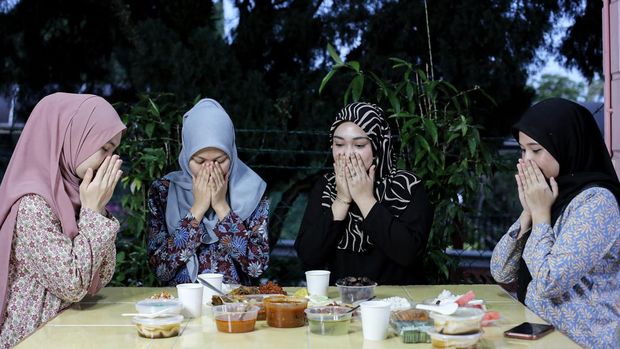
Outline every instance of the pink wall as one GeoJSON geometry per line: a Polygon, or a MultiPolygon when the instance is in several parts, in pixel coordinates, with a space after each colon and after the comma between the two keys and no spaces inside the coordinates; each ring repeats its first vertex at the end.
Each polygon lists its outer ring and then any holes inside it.
{"type": "Polygon", "coordinates": [[[620,178],[620,0],[602,0],[604,4],[603,11],[603,40],[604,60],[603,64],[605,83],[605,88],[604,92],[605,100],[605,140],[609,150],[610,149],[615,168],[620,178]]]}

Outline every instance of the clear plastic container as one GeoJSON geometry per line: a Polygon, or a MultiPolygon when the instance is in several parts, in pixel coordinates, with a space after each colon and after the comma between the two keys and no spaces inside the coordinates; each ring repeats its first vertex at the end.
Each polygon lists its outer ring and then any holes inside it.
{"type": "Polygon", "coordinates": [[[351,322],[352,313],[348,307],[334,306],[320,306],[306,309],[305,313],[308,320],[310,332],[315,334],[324,335],[344,335],[348,334],[350,322],[351,322]]]}
{"type": "Polygon", "coordinates": [[[393,311],[390,316],[390,324],[396,333],[400,336],[404,343],[430,343],[430,337],[426,332],[433,329],[434,324],[433,320],[429,317],[429,311],[411,308],[408,309],[393,311]]]}
{"type": "Polygon", "coordinates": [[[172,315],[172,316],[153,318],[148,318],[137,316],[133,318],[133,322],[136,326],[139,336],[147,338],[167,338],[177,336],[180,332],[181,324],[184,318],[182,315],[172,315]]]}
{"type": "Polygon", "coordinates": [[[304,311],[307,307],[308,300],[303,298],[299,298],[284,296],[275,296],[266,298],[263,300],[266,310],[266,321],[269,326],[279,328],[287,328],[300,327],[305,325],[305,315],[304,311]]]}
{"type": "Polygon", "coordinates": [[[364,300],[368,299],[374,296],[377,283],[366,286],[347,286],[339,284],[335,284],[338,288],[340,295],[341,302],[345,304],[351,304],[357,301],[364,300]]]}
{"type": "Polygon", "coordinates": [[[434,312],[430,312],[430,316],[434,321],[434,325],[436,332],[444,334],[461,334],[474,333],[480,331],[481,327],[481,321],[484,315],[484,311],[476,308],[467,308],[459,307],[454,314],[445,315],[434,312]]]}
{"type": "Polygon", "coordinates": [[[471,334],[463,335],[449,335],[437,333],[436,331],[430,330],[426,332],[430,335],[432,346],[436,348],[465,349],[476,348],[479,341],[483,333],[484,332],[479,332],[471,334]]]}
{"type": "Polygon", "coordinates": [[[233,333],[244,333],[253,331],[255,326],[259,309],[257,306],[245,303],[229,303],[213,307],[213,313],[217,328],[220,332],[233,333]]]}
{"type": "Polygon", "coordinates": [[[165,314],[180,314],[183,306],[181,302],[177,299],[164,300],[158,299],[146,299],[136,303],[135,307],[138,313],[149,314],[161,311],[163,312],[166,308],[165,314]]]}

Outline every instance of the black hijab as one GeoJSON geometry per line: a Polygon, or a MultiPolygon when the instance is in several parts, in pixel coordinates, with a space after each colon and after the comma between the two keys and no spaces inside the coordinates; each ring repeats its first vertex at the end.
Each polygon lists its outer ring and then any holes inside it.
{"type": "MultiPolygon", "coordinates": [[[[333,142],[333,136],[336,128],[346,121],[352,122],[361,128],[366,134],[370,140],[376,167],[374,190],[375,199],[383,204],[395,217],[399,217],[406,209],[412,201],[412,193],[414,186],[422,182],[411,172],[396,169],[396,159],[393,149],[390,127],[381,108],[373,104],[358,102],[348,105],[339,112],[330,130],[330,142],[333,142]]],[[[366,252],[373,244],[368,235],[360,227],[363,217],[358,207],[353,202],[348,212],[347,226],[337,248],[357,252],[366,252]]],[[[322,205],[330,209],[336,196],[335,173],[329,173],[325,175],[327,183],[322,196],[322,205]]]]}
{"type": "MultiPolygon", "coordinates": [[[[557,220],[573,198],[589,187],[604,187],[612,192],[620,205],[620,184],[603,139],[592,115],[585,107],[571,101],[560,98],[551,98],[542,101],[529,108],[513,128],[514,137],[519,141],[519,132],[523,132],[537,142],[548,151],[559,164],[559,175],[555,178],[558,185],[559,194],[551,208],[551,225],[554,226],[557,220]]],[[[517,279],[517,296],[520,301],[524,303],[528,285],[532,278],[523,259],[521,257],[517,279]]],[[[529,238],[529,232],[524,238],[529,238]]]]}

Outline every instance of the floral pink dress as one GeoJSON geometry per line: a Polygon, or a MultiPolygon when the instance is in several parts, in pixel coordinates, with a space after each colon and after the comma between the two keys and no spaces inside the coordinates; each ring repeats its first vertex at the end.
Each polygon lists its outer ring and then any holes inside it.
{"type": "Polygon", "coordinates": [[[40,195],[30,194],[20,198],[9,268],[9,285],[6,318],[0,329],[0,348],[8,348],[15,345],[22,339],[53,318],[61,311],[84,297],[89,287],[93,271],[99,270],[102,285],[107,284],[113,276],[115,265],[115,238],[120,225],[115,218],[107,218],[89,209],[81,209],[78,221],[78,235],[72,240],[63,234],[60,222],[50,207],[40,195]]]}

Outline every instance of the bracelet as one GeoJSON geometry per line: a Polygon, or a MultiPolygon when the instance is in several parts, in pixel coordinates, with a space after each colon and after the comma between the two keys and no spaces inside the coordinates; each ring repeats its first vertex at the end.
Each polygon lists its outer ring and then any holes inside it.
{"type": "Polygon", "coordinates": [[[344,204],[349,205],[351,204],[351,201],[346,201],[342,199],[337,195],[336,195],[335,199],[339,201],[344,204]]]}

